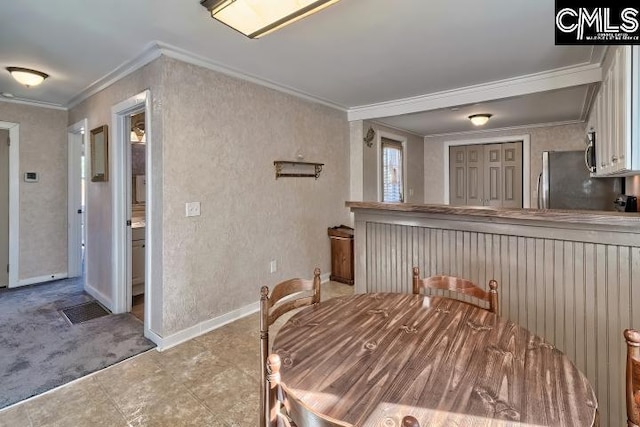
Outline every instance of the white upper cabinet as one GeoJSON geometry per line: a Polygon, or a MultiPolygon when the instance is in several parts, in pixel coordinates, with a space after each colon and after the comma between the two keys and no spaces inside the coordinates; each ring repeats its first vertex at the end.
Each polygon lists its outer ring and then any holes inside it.
{"type": "Polygon", "coordinates": [[[640,49],[636,45],[611,48],[609,65],[603,70],[603,82],[597,95],[588,120],[588,130],[593,129],[596,133],[596,176],[608,176],[615,175],[622,176],[640,173],[640,132],[639,91],[638,84],[640,69],[639,63],[640,49]]]}

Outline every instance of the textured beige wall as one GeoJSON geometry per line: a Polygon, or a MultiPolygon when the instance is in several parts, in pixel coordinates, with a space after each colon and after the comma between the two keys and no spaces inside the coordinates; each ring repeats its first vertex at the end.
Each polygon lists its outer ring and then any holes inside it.
{"type": "Polygon", "coordinates": [[[491,132],[481,132],[469,134],[435,137],[426,137],[424,145],[425,203],[430,204],[440,204],[444,202],[444,143],[448,141],[483,139],[494,137],[503,137],[513,135],[530,135],[531,163],[531,206],[535,208],[537,199],[537,178],[542,168],[542,151],[560,151],[583,150],[585,146],[585,123],[567,125],[519,129],[515,130],[491,132]]]}
{"type": "Polygon", "coordinates": [[[20,169],[20,229],[19,280],[67,272],[67,112],[62,110],[43,108],[0,101],[0,121],[20,123],[20,169]],[[26,171],[39,172],[39,183],[26,183],[22,178],[26,171]]]}
{"type": "Polygon", "coordinates": [[[376,144],[380,132],[407,138],[407,143],[406,149],[407,167],[405,201],[409,203],[423,203],[424,185],[424,143],[423,138],[410,133],[395,129],[386,127],[376,123],[372,123],[368,121],[363,121],[363,134],[365,134],[371,126],[376,132],[376,137],[371,148],[363,144],[363,200],[370,201],[377,201],[378,195],[378,150],[376,144]],[[409,195],[412,189],[413,194],[409,195]]]}
{"type": "Polygon", "coordinates": [[[245,81],[169,59],[165,70],[164,125],[164,243],[165,333],[170,334],[257,301],[261,284],[271,285],[291,277],[310,277],[316,265],[328,274],[330,267],[330,252],[327,227],[347,222],[350,216],[344,204],[349,195],[349,128],[345,113],[312,103],[245,81]],[[284,178],[275,180],[273,160],[294,160],[299,149],[306,161],[325,163],[321,178],[284,178]],[[201,216],[185,218],[185,202],[201,201],[201,216]],[[272,258],[278,262],[278,273],[269,274],[269,262],[272,258]]]}
{"type": "MultiPolygon", "coordinates": [[[[162,266],[162,113],[161,91],[162,81],[163,59],[160,58],[122,79],[71,109],[69,113],[69,124],[75,123],[87,117],[89,130],[105,124],[109,125],[109,142],[111,147],[114,142],[111,111],[113,106],[147,89],[151,89],[152,107],[151,127],[153,139],[148,144],[152,152],[154,168],[153,182],[155,197],[152,205],[148,205],[152,217],[154,241],[153,265],[162,266]]],[[[86,254],[86,280],[88,285],[112,301],[114,292],[111,287],[112,273],[112,179],[107,182],[88,182],[86,205],[87,231],[86,254]]],[[[152,300],[147,302],[153,307],[150,328],[157,333],[162,334],[162,268],[152,268],[153,284],[152,300]]],[[[109,159],[110,172],[114,170],[114,159],[110,154],[109,159]]]]}

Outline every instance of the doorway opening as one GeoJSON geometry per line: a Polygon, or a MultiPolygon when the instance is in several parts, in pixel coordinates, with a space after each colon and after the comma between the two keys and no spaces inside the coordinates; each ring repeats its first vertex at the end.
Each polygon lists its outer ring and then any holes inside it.
{"type": "Polygon", "coordinates": [[[128,172],[131,178],[131,236],[131,278],[132,284],[131,313],[139,319],[144,322],[144,307],[145,301],[144,294],[146,246],[145,242],[146,214],[146,150],[145,113],[143,109],[128,116],[128,126],[131,130],[129,147],[131,160],[128,172]]]}
{"type": "Polygon", "coordinates": [[[19,183],[19,124],[15,123],[0,121],[0,173],[0,198],[4,201],[0,203],[2,212],[0,216],[0,272],[0,287],[6,287],[10,288],[19,286],[19,183]]]}
{"type": "Polygon", "coordinates": [[[68,277],[81,277],[83,286],[85,289],[86,227],[86,181],[87,171],[86,164],[87,145],[87,118],[76,123],[68,128],[68,249],[68,277]]]}
{"type": "Polygon", "coordinates": [[[10,145],[9,132],[7,129],[0,129],[0,288],[8,286],[9,282],[9,149],[10,145]],[[6,269],[2,267],[6,265],[6,269]]]}
{"type": "Polygon", "coordinates": [[[155,342],[157,338],[150,328],[152,289],[150,264],[152,249],[151,219],[152,215],[152,196],[150,178],[153,172],[151,161],[152,142],[150,116],[151,106],[150,91],[147,90],[112,107],[112,132],[113,140],[111,153],[113,210],[112,215],[113,242],[112,246],[113,262],[112,278],[113,302],[112,312],[117,313],[131,312],[143,320],[145,336],[155,342]]]}

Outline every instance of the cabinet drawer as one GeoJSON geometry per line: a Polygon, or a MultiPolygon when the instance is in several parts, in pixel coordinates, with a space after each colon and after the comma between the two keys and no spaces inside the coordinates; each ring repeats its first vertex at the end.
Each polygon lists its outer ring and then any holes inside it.
{"type": "Polygon", "coordinates": [[[145,238],[145,227],[141,227],[139,228],[132,228],[132,241],[140,240],[144,240],[145,238]]]}

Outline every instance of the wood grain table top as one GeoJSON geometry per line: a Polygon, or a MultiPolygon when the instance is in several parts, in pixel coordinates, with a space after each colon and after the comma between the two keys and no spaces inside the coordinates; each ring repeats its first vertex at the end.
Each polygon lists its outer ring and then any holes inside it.
{"type": "Polygon", "coordinates": [[[281,375],[286,390],[320,413],[359,426],[399,426],[403,415],[413,415],[424,426],[592,426],[598,401],[586,378],[562,352],[519,325],[466,303],[446,298],[407,294],[359,294],[329,300],[300,311],[285,324],[273,341],[273,349],[282,359],[281,375]]]}

